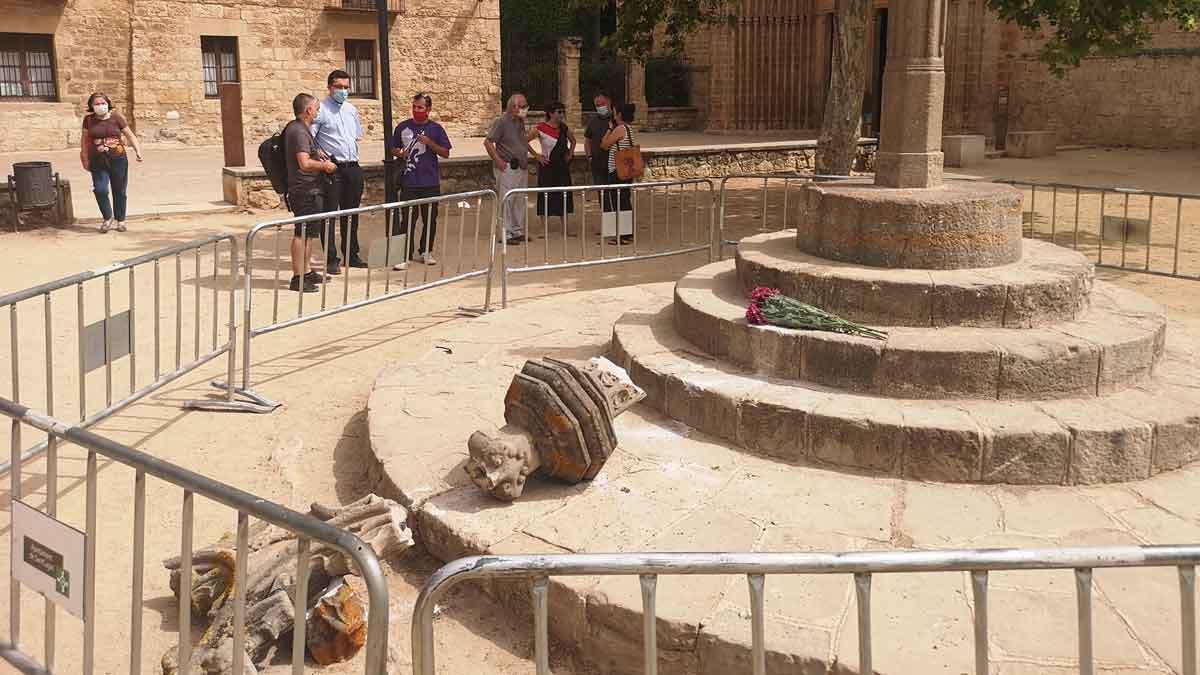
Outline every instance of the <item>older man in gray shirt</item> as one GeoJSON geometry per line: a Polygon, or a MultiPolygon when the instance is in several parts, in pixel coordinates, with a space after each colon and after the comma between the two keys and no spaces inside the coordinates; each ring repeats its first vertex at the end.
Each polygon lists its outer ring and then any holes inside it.
{"type": "Polygon", "coordinates": [[[510,190],[528,187],[528,162],[534,151],[529,146],[524,122],[528,111],[526,97],[521,93],[514,93],[508,98],[506,112],[494,122],[485,139],[485,149],[493,161],[497,191],[502,203],[501,221],[503,225],[503,237],[508,244],[519,244],[525,241],[524,230],[526,211],[526,201],[523,194],[505,202],[505,197],[510,190]]]}

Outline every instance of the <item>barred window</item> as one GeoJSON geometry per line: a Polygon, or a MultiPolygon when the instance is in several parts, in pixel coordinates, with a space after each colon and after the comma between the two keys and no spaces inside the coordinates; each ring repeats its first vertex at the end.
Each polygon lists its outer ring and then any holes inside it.
{"type": "Polygon", "coordinates": [[[45,35],[10,33],[0,33],[0,99],[55,101],[57,97],[53,51],[53,35],[45,35]]]}
{"type": "Polygon", "coordinates": [[[201,36],[201,42],[204,88],[205,98],[217,98],[219,94],[218,85],[222,83],[235,83],[239,81],[237,50],[237,38],[220,36],[201,36]]]}
{"type": "Polygon", "coordinates": [[[375,42],[371,40],[349,40],[345,40],[346,63],[346,70],[350,75],[350,96],[365,98],[375,98],[375,42]]]}

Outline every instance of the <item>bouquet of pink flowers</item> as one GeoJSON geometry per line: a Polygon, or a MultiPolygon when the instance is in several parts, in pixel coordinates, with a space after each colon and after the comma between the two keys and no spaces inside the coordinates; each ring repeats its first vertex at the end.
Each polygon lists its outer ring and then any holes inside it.
{"type": "Polygon", "coordinates": [[[887,338],[887,333],[843,319],[826,311],[782,294],[778,289],[760,286],[755,288],[751,294],[746,314],[747,321],[753,325],[764,325],[768,324],[785,328],[828,331],[883,340],[887,338]]]}

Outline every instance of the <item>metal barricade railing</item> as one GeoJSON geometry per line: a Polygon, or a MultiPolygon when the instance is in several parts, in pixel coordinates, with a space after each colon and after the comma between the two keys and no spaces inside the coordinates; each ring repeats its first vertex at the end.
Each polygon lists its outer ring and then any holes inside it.
{"type": "Polygon", "coordinates": [[[853,574],[858,630],[859,673],[872,673],[871,602],[872,575],[881,573],[970,572],[973,595],[974,651],[975,675],[989,675],[988,575],[989,571],[1072,569],[1075,575],[1080,673],[1093,675],[1092,570],[1098,568],[1177,567],[1179,580],[1183,675],[1197,675],[1195,566],[1200,560],[1200,546],[1125,546],[1037,549],[927,550],[772,553],[648,553],[485,556],[463,558],[447,564],[428,579],[415,604],[412,625],[413,675],[436,675],[433,623],[436,605],[450,588],[464,581],[507,578],[531,579],[536,673],[549,675],[549,578],[555,576],[639,576],[643,609],[644,673],[657,674],[656,582],[659,575],[746,575],[751,610],[752,664],[754,675],[766,674],[765,603],[765,575],[853,574]]]}
{"type": "Polygon", "coordinates": [[[1200,194],[1137,190],[1127,188],[1002,179],[993,181],[1014,186],[1024,192],[1023,223],[1026,236],[1039,238],[1077,250],[1093,258],[1097,266],[1187,279],[1200,280],[1200,256],[1194,252],[1200,241],[1200,194]]]}
{"type": "MultiPolygon", "coordinates": [[[[224,354],[231,375],[236,361],[235,298],[239,266],[237,240],[231,235],[218,235],[178,245],[25,289],[0,297],[0,313],[8,314],[12,401],[37,402],[49,415],[69,411],[87,428],[224,354]],[[44,373],[27,378],[21,367],[29,368],[39,357],[45,362],[44,373]],[[70,320],[70,311],[55,313],[65,295],[76,310],[70,320]],[[31,319],[43,328],[25,335],[20,329],[31,319]],[[77,401],[55,393],[77,387],[77,401]],[[76,368],[56,369],[56,363],[74,360],[76,368]],[[221,321],[222,309],[228,310],[227,320],[221,321]],[[152,362],[142,355],[151,350],[152,362]],[[97,372],[103,370],[103,383],[97,372]]],[[[233,399],[234,392],[226,390],[224,401],[187,401],[184,406],[262,411],[259,405],[233,399]]],[[[45,441],[23,450],[23,459],[45,451],[45,441]]],[[[10,463],[0,463],[0,472],[10,469],[10,463]]]]}
{"type": "Polygon", "coordinates": [[[741,236],[780,231],[798,226],[800,214],[792,212],[799,209],[801,202],[799,195],[793,194],[793,190],[813,182],[829,182],[850,179],[854,176],[822,175],[818,174],[747,173],[722,176],[720,183],[720,204],[718,220],[718,233],[715,244],[717,257],[723,259],[726,246],[736,246],[741,236]],[[748,183],[760,194],[752,208],[735,214],[732,208],[733,194],[738,188],[730,185],[731,180],[748,183]],[[783,193],[772,200],[772,191],[783,193]],[[782,183],[781,187],[777,186],[772,190],[772,184],[782,183]],[[729,238],[735,233],[742,235],[737,238],[729,238]],[[752,222],[734,222],[748,219],[752,222]]]}
{"type": "MultiPolygon", "coordinates": [[[[702,251],[711,252],[716,223],[714,183],[711,179],[697,178],[607,185],[518,188],[508,191],[502,198],[495,229],[499,236],[499,268],[502,308],[507,306],[508,275],[583,267],[681,255],[702,251]],[[504,235],[504,213],[525,212],[524,242],[518,264],[512,264],[515,257],[504,235]],[[528,215],[530,209],[542,217],[540,229],[530,225],[528,215]],[[543,241],[539,248],[530,234],[540,234],[543,241]],[[627,224],[629,236],[620,236],[627,224]],[[606,229],[614,236],[605,235],[606,229]]],[[[483,309],[491,309],[491,288],[489,284],[483,309]]]]}
{"type": "MultiPolygon", "coordinates": [[[[152,476],[183,489],[181,533],[181,570],[192,569],[194,495],[199,495],[237,511],[236,561],[234,573],[233,672],[243,673],[250,518],[255,518],[297,535],[297,587],[306,586],[311,541],[321,542],[342,552],[356,565],[368,591],[369,606],[365,652],[365,674],[374,675],[385,673],[389,616],[386,580],[374,550],[347,531],[121,444],[0,397],[0,413],[12,419],[12,468],[10,475],[11,500],[22,498],[22,463],[18,429],[25,424],[46,433],[50,449],[46,458],[46,515],[57,516],[58,484],[57,444],[67,442],[87,450],[86,479],[83,652],[82,673],[90,675],[94,669],[96,642],[96,588],[98,493],[98,456],[135,469],[130,631],[129,642],[132,672],[139,672],[142,647],[143,574],[145,560],[146,476],[152,476]]],[[[10,571],[10,634],[7,650],[0,646],[0,659],[26,666],[33,660],[20,652],[21,587],[10,571]]],[[[186,584],[181,582],[178,617],[179,625],[178,661],[184,673],[191,658],[191,605],[186,584]]],[[[45,670],[54,671],[56,606],[46,599],[44,648],[45,670]]],[[[293,673],[304,672],[305,621],[296,620],[293,641],[293,673]]],[[[306,593],[293,592],[295,617],[305,617],[308,599],[306,593]]],[[[10,551],[10,566],[17,553],[10,551]]]]}
{"type": "MultiPolygon", "coordinates": [[[[495,242],[492,215],[484,213],[485,208],[496,209],[496,192],[486,189],[264,222],[254,226],[245,238],[246,260],[243,300],[244,322],[242,329],[242,382],[234,391],[266,401],[251,389],[251,344],[257,336],[441,286],[489,275],[495,242]],[[333,221],[352,216],[359,217],[358,238],[365,246],[367,269],[352,268],[343,254],[341,276],[326,276],[306,309],[306,292],[296,292],[295,315],[282,317],[281,291],[287,294],[288,279],[281,279],[281,270],[292,263],[281,254],[280,241],[292,241],[297,225],[305,240],[314,228],[326,228],[319,254],[322,262],[311,266],[314,271],[323,273],[335,231],[340,236],[341,224],[332,227],[333,221]],[[270,321],[255,323],[254,282],[266,282],[271,290],[270,321]],[[426,233],[435,235],[431,253],[437,265],[428,265],[409,259],[426,233]],[[267,231],[273,232],[273,246],[262,265],[263,255],[255,250],[267,231]],[[433,213],[437,231],[430,230],[426,217],[433,213]],[[438,213],[444,206],[457,210],[457,219],[449,213],[438,213]],[[406,270],[392,270],[400,262],[406,263],[406,270]],[[371,230],[381,233],[371,237],[371,230]]],[[[461,308],[468,313],[480,313],[474,308],[461,308]]],[[[221,382],[212,383],[219,388],[226,386],[221,382]]]]}

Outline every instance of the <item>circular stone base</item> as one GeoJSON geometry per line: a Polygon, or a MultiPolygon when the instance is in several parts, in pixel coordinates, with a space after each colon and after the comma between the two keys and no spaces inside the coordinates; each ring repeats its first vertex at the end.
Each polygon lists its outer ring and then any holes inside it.
{"type": "MultiPolygon", "coordinates": [[[[874,477],[761,457],[684,426],[642,403],[614,420],[620,447],[594,480],[572,485],[534,477],[516,503],[498,502],[471,484],[462,466],[470,431],[503,424],[503,395],[516,369],[527,359],[542,356],[582,359],[606,352],[610,326],[620,315],[646,322],[670,300],[672,283],[552,296],[435,329],[424,341],[447,349],[410,349],[405,361],[379,374],[367,408],[374,490],[409,507],[422,546],[444,562],[468,555],[674,551],[817,551],[1118,545],[1198,537],[1194,497],[1200,466],[1186,467],[1131,484],[1082,488],[1058,486],[956,485],[874,477]]],[[[875,668],[880,673],[974,672],[971,606],[961,596],[971,580],[962,573],[890,575],[876,581],[875,668]]],[[[751,657],[750,608],[744,580],[663,575],[657,581],[659,673],[747,673],[751,657]]],[[[853,577],[848,575],[769,576],[764,617],[768,673],[858,672],[853,577]]],[[[1179,585],[1172,570],[1097,571],[1094,581],[1104,598],[1094,606],[1096,625],[1110,627],[1096,654],[1116,671],[1152,675],[1177,673],[1179,585]]],[[[600,673],[641,673],[643,605],[636,577],[551,577],[549,595],[550,631],[600,673]]],[[[994,572],[989,592],[992,622],[1013,629],[996,633],[1006,659],[998,673],[1067,673],[1076,663],[1075,641],[1038,639],[1062,631],[1074,587],[1070,571],[994,572]]],[[[1115,428],[1151,406],[1176,409],[1180,422],[1175,433],[1156,434],[1155,463],[1164,462],[1194,433],[1194,405],[1172,394],[1119,402],[1121,414],[1107,408],[1095,423],[1110,425],[1078,433],[1071,451],[1083,457],[1124,440],[1115,428]]],[[[1020,425],[1030,443],[1014,454],[1014,431],[989,435],[987,455],[1002,472],[990,481],[1000,481],[1067,436],[1043,414],[1020,425]]],[[[813,424],[829,426],[826,408],[790,427],[774,403],[743,406],[739,432],[757,429],[755,443],[785,442],[813,424]]],[[[512,623],[529,614],[529,584],[515,581],[481,584],[507,608],[493,620],[512,623]]],[[[845,441],[860,439],[884,413],[859,410],[860,425],[845,441]]],[[[911,427],[929,426],[931,418],[906,413],[888,416],[911,427]]],[[[1053,408],[1064,424],[1087,415],[1085,409],[1053,408]]],[[[965,425],[930,449],[951,449],[967,430],[965,425]]],[[[673,357],[666,352],[642,359],[649,366],[673,357]]],[[[1005,411],[997,407],[984,419],[999,422],[1005,411]]],[[[1182,392],[1188,392],[1189,376],[1178,370],[1182,392]]],[[[684,396],[687,387],[671,385],[671,391],[684,396]]]]}
{"type": "Polygon", "coordinates": [[[797,234],[797,246],[801,251],[832,260],[886,268],[952,269],[991,267],[1015,262],[1021,258],[1022,229],[1019,191],[1009,186],[990,183],[955,182],[931,189],[898,189],[878,187],[869,182],[856,180],[836,183],[815,183],[802,188],[801,224],[797,234]]]}

